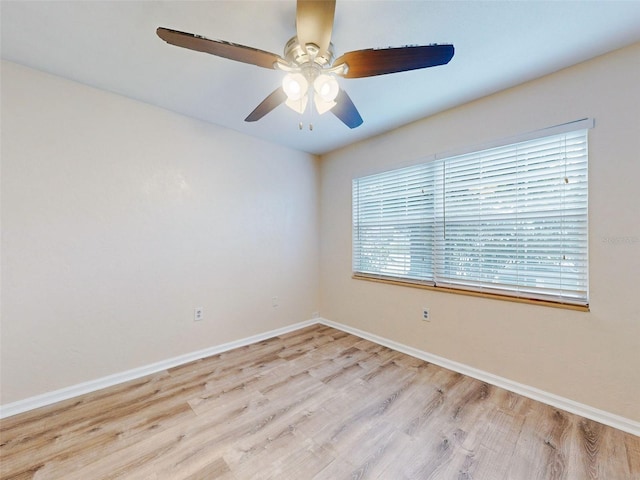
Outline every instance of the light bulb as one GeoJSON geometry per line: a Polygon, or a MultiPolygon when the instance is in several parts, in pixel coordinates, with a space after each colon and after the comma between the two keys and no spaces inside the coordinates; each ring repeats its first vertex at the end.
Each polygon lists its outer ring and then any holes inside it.
{"type": "Polygon", "coordinates": [[[323,102],[333,102],[336,98],[339,92],[339,86],[337,81],[333,75],[323,74],[318,75],[314,81],[314,89],[317,95],[322,98],[323,102]]]}
{"type": "Polygon", "coordinates": [[[298,73],[290,73],[283,78],[282,87],[289,100],[293,100],[294,101],[299,100],[306,94],[308,87],[308,83],[306,79],[302,74],[298,73]]]}

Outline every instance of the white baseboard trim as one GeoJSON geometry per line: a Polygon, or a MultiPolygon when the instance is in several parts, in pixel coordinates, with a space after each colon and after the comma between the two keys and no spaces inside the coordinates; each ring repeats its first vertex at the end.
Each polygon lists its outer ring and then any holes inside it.
{"type": "Polygon", "coordinates": [[[358,329],[322,318],[317,320],[324,325],[332,327],[395,350],[479,380],[574,414],[590,419],[640,437],[640,422],[617,415],[529,386],[453,361],[405,345],[358,329]]]}
{"type": "Polygon", "coordinates": [[[318,323],[317,319],[313,319],[248,337],[235,341],[208,348],[165,360],[152,364],[75,385],[0,406],[0,419],[8,417],[82,395],[88,393],[136,379],[197,360],[237,348],[255,343],[287,333],[318,323]]]}
{"type": "Polygon", "coordinates": [[[420,350],[365,331],[323,318],[316,318],[216,346],[186,354],[159,362],[43,394],[0,406],[0,419],[15,415],[139,378],[200,359],[281,335],[318,323],[338,329],[392,349],[457,372],[549,405],[601,423],[640,437],[640,422],[629,419],[529,386],[435,355],[420,350]]]}

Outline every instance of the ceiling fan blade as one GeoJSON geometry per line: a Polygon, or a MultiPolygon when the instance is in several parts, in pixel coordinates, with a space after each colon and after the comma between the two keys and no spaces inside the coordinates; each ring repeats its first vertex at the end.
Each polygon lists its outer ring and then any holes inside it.
{"type": "Polygon", "coordinates": [[[340,89],[339,93],[335,100],[336,104],[331,110],[332,113],[351,129],[353,129],[359,126],[364,122],[353,102],[344,90],[340,89]]]}
{"type": "Polygon", "coordinates": [[[219,40],[213,40],[197,35],[159,27],[156,32],[159,37],[168,43],[173,45],[222,57],[233,60],[266,68],[273,69],[275,63],[280,60],[284,61],[281,57],[275,54],[254,48],[219,40]]]}
{"type": "Polygon", "coordinates": [[[281,87],[278,87],[257,106],[245,119],[246,122],[253,122],[259,120],[278,106],[286,101],[287,97],[285,93],[281,87]]]}
{"type": "Polygon", "coordinates": [[[454,49],[453,45],[446,44],[444,45],[410,46],[380,49],[367,49],[348,52],[335,60],[334,65],[347,64],[349,69],[343,76],[347,78],[357,78],[368,77],[431,67],[446,64],[450,61],[454,54],[454,49]]]}
{"type": "Polygon", "coordinates": [[[321,55],[327,51],[330,44],[334,20],[335,8],[335,0],[297,0],[296,23],[297,36],[299,44],[304,47],[309,43],[314,44],[319,48],[319,54],[321,55]]]}

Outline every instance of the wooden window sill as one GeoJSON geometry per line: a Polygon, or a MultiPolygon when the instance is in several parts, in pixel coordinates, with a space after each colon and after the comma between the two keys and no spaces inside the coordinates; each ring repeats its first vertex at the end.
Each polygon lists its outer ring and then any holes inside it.
{"type": "Polygon", "coordinates": [[[589,312],[589,306],[557,302],[554,301],[512,296],[486,292],[481,292],[456,288],[428,285],[413,281],[370,276],[357,274],[353,274],[352,278],[356,280],[362,280],[393,285],[416,288],[433,291],[499,300],[542,306],[572,310],[585,312],[589,312]]]}

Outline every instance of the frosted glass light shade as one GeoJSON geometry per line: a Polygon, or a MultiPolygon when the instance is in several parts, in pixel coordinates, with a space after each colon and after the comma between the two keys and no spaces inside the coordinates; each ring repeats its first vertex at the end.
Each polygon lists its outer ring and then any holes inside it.
{"type": "Polygon", "coordinates": [[[282,87],[289,100],[293,100],[294,101],[299,100],[305,96],[308,89],[308,83],[306,79],[302,74],[298,73],[289,73],[283,78],[282,87]]]}
{"type": "Polygon", "coordinates": [[[316,95],[320,97],[324,102],[333,102],[337,96],[339,92],[339,87],[338,83],[336,79],[333,75],[322,74],[318,75],[314,81],[314,88],[316,95]]]}
{"type": "Polygon", "coordinates": [[[308,97],[309,96],[305,95],[300,98],[296,99],[288,98],[285,103],[288,107],[302,115],[306,108],[308,101],[308,97]]]}
{"type": "Polygon", "coordinates": [[[332,109],[336,105],[336,101],[327,101],[323,100],[319,94],[314,96],[314,102],[317,112],[321,115],[332,109]]]}

